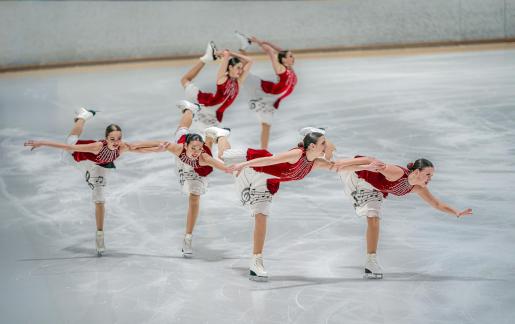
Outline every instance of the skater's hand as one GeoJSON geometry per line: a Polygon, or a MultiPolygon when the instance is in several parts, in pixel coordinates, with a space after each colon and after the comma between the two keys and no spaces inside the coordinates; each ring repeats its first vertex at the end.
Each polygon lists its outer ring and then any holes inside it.
{"type": "Polygon", "coordinates": [[[230,165],[226,167],[224,171],[225,171],[225,173],[231,174],[235,171],[234,166],[235,165],[230,165]]]}
{"type": "Polygon", "coordinates": [[[40,142],[32,140],[29,140],[24,143],[24,146],[29,146],[31,147],[31,151],[37,148],[42,146],[43,144],[40,142]]]}
{"type": "Polygon", "coordinates": [[[234,167],[233,172],[236,171],[236,176],[239,176],[241,172],[246,166],[244,162],[242,163],[238,163],[232,166],[234,167]]]}
{"type": "Polygon", "coordinates": [[[473,214],[471,208],[468,208],[460,212],[458,212],[455,214],[457,218],[461,217],[462,216],[468,216],[473,214]]]}
{"type": "Polygon", "coordinates": [[[224,51],[218,51],[214,54],[219,58],[229,58],[230,56],[230,51],[227,49],[222,50],[224,51]]]}
{"type": "Polygon", "coordinates": [[[365,166],[365,170],[373,172],[378,172],[385,169],[386,168],[386,164],[381,161],[374,159],[371,163],[365,166]]]}
{"type": "Polygon", "coordinates": [[[170,144],[170,142],[166,141],[161,143],[160,142],[159,146],[158,146],[156,151],[158,152],[162,152],[167,150],[167,149],[170,144]]]}
{"type": "Polygon", "coordinates": [[[251,35],[250,40],[252,43],[256,43],[259,44],[260,42],[260,40],[254,36],[252,36],[251,35]]]}

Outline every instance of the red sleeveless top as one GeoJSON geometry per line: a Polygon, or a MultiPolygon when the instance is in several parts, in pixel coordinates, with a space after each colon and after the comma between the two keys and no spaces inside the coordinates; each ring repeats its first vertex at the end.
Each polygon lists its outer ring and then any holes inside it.
{"type": "MultiPolygon", "coordinates": [[[[273,165],[261,167],[251,167],[256,171],[272,175],[278,178],[267,179],[267,188],[273,195],[278,191],[280,182],[300,180],[309,174],[313,167],[315,161],[308,161],[306,155],[304,148],[293,148],[296,149],[302,149],[302,156],[296,162],[292,164],[285,162],[273,165]]],[[[272,154],[266,150],[256,150],[248,148],[247,153],[247,161],[262,157],[272,156],[272,154]]]]}
{"type": "Polygon", "coordinates": [[[410,172],[408,169],[398,166],[405,172],[398,180],[394,181],[390,181],[385,178],[381,173],[368,171],[356,171],[357,177],[363,179],[370,184],[379,191],[382,192],[384,199],[390,193],[397,196],[402,196],[410,193],[414,186],[409,184],[408,180],[408,176],[410,172]]]}
{"type": "MultiPolygon", "coordinates": [[[[107,146],[107,140],[102,140],[100,141],[103,145],[99,153],[95,154],[87,152],[74,152],[72,153],[74,160],[78,162],[86,160],[89,160],[100,166],[108,168],[114,168],[115,166],[113,162],[115,160],[120,156],[120,146],[115,150],[110,150],[107,146]]],[[[93,140],[78,140],[75,144],[88,144],[98,142],[93,140]]]]}
{"type": "Polygon", "coordinates": [[[237,96],[239,92],[239,85],[237,79],[229,78],[222,84],[218,84],[217,89],[215,94],[199,91],[197,97],[198,103],[203,105],[207,107],[220,105],[216,111],[216,117],[219,122],[221,122],[223,118],[223,114],[226,109],[231,105],[237,96]]]}
{"type": "Polygon", "coordinates": [[[283,94],[275,101],[273,106],[277,109],[281,101],[286,97],[292,93],[297,82],[297,77],[294,71],[290,69],[286,69],[284,73],[278,74],[279,80],[276,84],[270,81],[261,80],[261,85],[263,92],[276,95],[283,94]]]}
{"type": "MultiPolygon", "coordinates": [[[[186,149],[184,146],[183,149],[181,153],[178,157],[182,162],[192,167],[196,173],[200,176],[205,177],[210,174],[213,170],[214,169],[210,166],[201,166],[199,163],[199,158],[194,159],[187,156],[186,153],[186,149]]],[[[211,150],[205,145],[203,145],[203,152],[208,154],[208,155],[212,156],[211,150]]],[[[186,135],[182,135],[177,142],[178,144],[182,144],[186,142],[186,135]]]]}

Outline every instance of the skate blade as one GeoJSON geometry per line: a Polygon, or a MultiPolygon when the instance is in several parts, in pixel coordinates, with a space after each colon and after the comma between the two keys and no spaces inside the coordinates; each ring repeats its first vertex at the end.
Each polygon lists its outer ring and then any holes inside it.
{"type": "Polygon", "coordinates": [[[259,276],[253,275],[249,275],[249,280],[257,282],[266,282],[268,281],[268,277],[259,276]]]}
{"type": "Polygon", "coordinates": [[[188,259],[193,257],[193,253],[191,252],[185,252],[182,250],[181,250],[183,258],[188,258],[188,259]]]}
{"type": "Polygon", "coordinates": [[[105,251],[97,251],[97,257],[102,257],[104,252],[105,251]]]}
{"type": "Polygon", "coordinates": [[[249,273],[249,280],[259,282],[264,282],[268,281],[268,277],[266,276],[259,276],[254,272],[250,270],[249,273]]]}
{"type": "Polygon", "coordinates": [[[383,279],[383,275],[382,274],[366,273],[363,276],[364,279],[383,279]]]}

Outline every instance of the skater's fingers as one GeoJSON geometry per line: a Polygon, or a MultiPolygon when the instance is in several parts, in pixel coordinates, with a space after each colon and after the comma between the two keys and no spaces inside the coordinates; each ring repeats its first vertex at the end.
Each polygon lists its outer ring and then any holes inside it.
{"type": "Polygon", "coordinates": [[[473,210],[469,208],[463,211],[458,213],[457,216],[458,218],[462,216],[468,216],[473,214],[472,211],[473,210]]]}

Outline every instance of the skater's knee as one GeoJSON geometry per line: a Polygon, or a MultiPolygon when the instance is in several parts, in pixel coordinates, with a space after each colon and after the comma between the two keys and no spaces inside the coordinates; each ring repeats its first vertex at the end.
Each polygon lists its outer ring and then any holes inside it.
{"type": "Polygon", "coordinates": [[[367,217],[367,220],[368,226],[375,227],[379,227],[380,222],[380,218],[376,215],[374,216],[370,217],[367,217]]]}
{"type": "Polygon", "coordinates": [[[184,87],[182,88],[186,88],[187,86],[191,81],[190,79],[189,79],[185,76],[183,76],[180,81],[182,86],[184,87]]]}
{"type": "Polygon", "coordinates": [[[267,219],[267,215],[266,215],[262,213],[259,213],[255,214],[255,222],[256,226],[262,225],[266,225],[267,219]]]}
{"type": "Polygon", "coordinates": [[[200,195],[192,193],[190,193],[189,198],[190,203],[198,205],[200,202],[200,195]]]}

